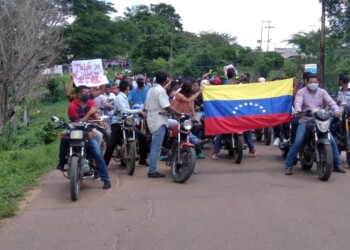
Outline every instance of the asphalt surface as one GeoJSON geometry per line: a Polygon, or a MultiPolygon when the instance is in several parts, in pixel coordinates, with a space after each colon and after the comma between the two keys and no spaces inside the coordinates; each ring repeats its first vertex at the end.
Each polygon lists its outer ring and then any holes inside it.
{"type": "MultiPolygon", "coordinates": [[[[103,190],[101,181],[85,180],[79,200],[75,202],[70,201],[68,180],[58,171],[53,170],[41,179],[40,184],[30,191],[17,216],[2,221],[0,225],[0,250],[95,249],[170,249],[291,249],[350,249],[350,218],[348,214],[350,205],[349,187],[350,171],[345,174],[333,173],[328,182],[319,181],[315,168],[307,172],[297,165],[292,176],[285,176],[283,170],[283,160],[277,147],[256,143],[257,151],[261,154],[260,158],[249,157],[245,149],[242,164],[234,164],[225,151],[221,151],[217,162],[211,159],[211,149],[203,150],[206,159],[196,161],[198,174],[194,175],[184,184],[177,184],[171,181],[169,168],[159,161],[159,171],[167,174],[167,178],[155,179],[147,179],[147,167],[137,167],[133,176],[127,176],[126,170],[113,163],[110,170],[112,189],[103,190]]],[[[342,158],[343,166],[347,168],[343,153],[342,158]]]]}

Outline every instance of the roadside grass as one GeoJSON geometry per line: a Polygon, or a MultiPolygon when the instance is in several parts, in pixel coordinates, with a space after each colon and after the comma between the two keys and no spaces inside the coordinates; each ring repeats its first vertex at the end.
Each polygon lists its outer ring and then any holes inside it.
{"type": "Polygon", "coordinates": [[[53,169],[58,160],[59,136],[60,130],[53,132],[53,141],[49,144],[45,144],[42,139],[42,135],[46,132],[43,129],[46,124],[50,123],[50,117],[54,115],[67,120],[67,112],[68,100],[62,98],[61,101],[51,104],[43,104],[39,103],[30,105],[29,114],[30,125],[28,127],[20,126],[15,135],[8,138],[4,137],[0,137],[0,219],[3,218],[13,216],[18,212],[19,203],[25,196],[28,190],[37,184],[39,177],[53,169]]]}
{"type": "Polygon", "coordinates": [[[0,218],[3,218],[15,215],[18,210],[19,201],[24,197],[27,191],[37,183],[38,178],[53,168],[56,161],[57,163],[58,147],[58,139],[55,143],[48,145],[42,145],[29,149],[21,149],[2,152],[0,156],[0,218]]]}

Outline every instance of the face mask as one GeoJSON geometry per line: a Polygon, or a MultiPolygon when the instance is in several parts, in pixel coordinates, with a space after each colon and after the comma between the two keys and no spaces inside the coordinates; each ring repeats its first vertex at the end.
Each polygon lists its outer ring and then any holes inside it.
{"type": "Polygon", "coordinates": [[[89,94],[86,94],[81,96],[81,100],[84,102],[87,102],[90,98],[89,94]]]}
{"type": "Polygon", "coordinates": [[[319,84],[317,83],[311,83],[306,86],[310,89],[308,90],[314,91],[318,88],[319,84]]]}

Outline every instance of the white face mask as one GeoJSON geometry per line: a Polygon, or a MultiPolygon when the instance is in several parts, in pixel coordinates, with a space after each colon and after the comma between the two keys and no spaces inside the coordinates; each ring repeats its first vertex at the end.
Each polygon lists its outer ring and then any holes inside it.
{"type": "Polygon", "coordinates": [[[311,83],[306,86],[310,89],[308,90],[314,91],[318,88],[319,84],[317,83],[311,83]]]}

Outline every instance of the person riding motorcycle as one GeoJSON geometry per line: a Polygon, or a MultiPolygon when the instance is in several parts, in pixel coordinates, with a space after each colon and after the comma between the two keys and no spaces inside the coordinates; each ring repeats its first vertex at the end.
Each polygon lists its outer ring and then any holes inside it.
{"type": "MultiPolygon", "coordinates": [[[[119,85],[120,92],[114,100],[114,114],[112,118],[111,133],[110,141],[108,143],[105,154],[104,153],[104,158],[106,165],[108,165],[112,156],[114,150],[117,145],[121,145],[123,136],[122,137],[121,121],[121,117],[122,113],[140,113],[143,117],[145,114],[139,110],[131,109],[128,100],[128,95],[130,91],[130,85],[128,81],[122,80],[119,85]]],[[[138,130],[135,131],[139,141],[139,148],[140,156],[139,165],[149,166],[148,162],[146,161],[147,157],[147,144],[145,135],[138,130]]]]}
{"type": "MultiPolygon", "coordinates": [[[[340,115],[340,110],[335,101],[331,98],[326,90],[319,88],[318,78],[316,74],[309,74],[307,77],[306,87],[304,87],[298,91],[295,98],[294,105],[296,115],[299,119],[299,123],[296,134],[295,140],[290,149],[285,162],[285,175],[292,175],[292,170],[296,156],[300,149],[303,143],[305,137],[306,131],[306,126],[307,118],[304,117],[299,113],[304,111],[324,108],[327,106],[332,109],[337,117],[341,116],[340,115]]],[[[346,173],[346,171],[340,166],[341,164],[339,152],[335,141],[332,135],[330,139],[333,155],[333,172],[346,173]]]]}
{"type": "MultiPolygon", "coordinates": [[[[86,86],[80,86],[76,88],[77,93],[75,99],[71,101],[68,107],[68,116],[71,122],[86,122],[92,118],[96,120],[99,120],[98,110],[92,100],[90,100],[90,89],[86,86]]],[[[109,189],[111,186],[109,175],[103,158],[101,154],[101,151],[95,136],[94,138],[88,138],[87,148],[88,152],[91,156],[96,162],[96,167],[100,177],[103,182],[103,189],[109,189]]],[[[64,162],[67,151],[69,147],[69,140],[65,138],[62,138],[60,148],[60,163],[64,162]]]]}

